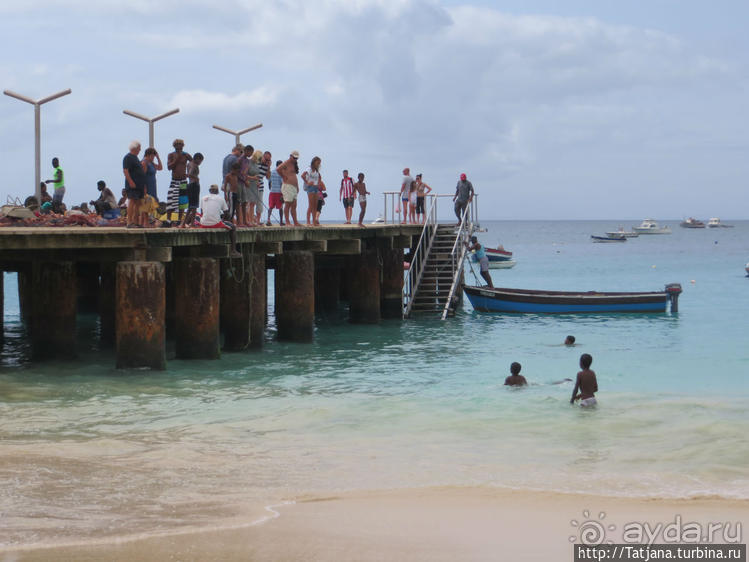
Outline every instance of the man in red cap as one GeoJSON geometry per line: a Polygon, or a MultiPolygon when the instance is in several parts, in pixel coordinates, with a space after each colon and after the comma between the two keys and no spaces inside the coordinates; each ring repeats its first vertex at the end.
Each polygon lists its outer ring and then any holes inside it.
{"type": "Polygon", "coordinates": [[[456,187],[456,192],[452,200],[455,201],[454,210],[458,220],[458,225],[460,224],[464,212],[467,206],[472,200],[474,194],[474,190],[471,182],[467,180],[466,174],[462,173],[456,187]]]}

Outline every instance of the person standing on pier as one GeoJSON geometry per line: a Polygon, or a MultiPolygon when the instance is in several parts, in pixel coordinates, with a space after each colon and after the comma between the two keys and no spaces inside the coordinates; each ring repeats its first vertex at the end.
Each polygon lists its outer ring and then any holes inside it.
{"type": "Polygon", "coordinates": [[[356,193],[358,193],[358,198],[360,206],[360,212],[358,222],[358,227],[364,227],[363,220],[365,214],[367,202],[366,204],[366,196],[370,194],[366,189],[366,185],[364,182],[365,175],[363,173],[359,173],[357,177],[358,177],[358,182],[353,186],[356,193]]]}
{"type": "Polygon", "coordinates": [[[55,156],[52,160],[52,164],[54,171],[53,179],[46,180],[46,184],[53,183],[54,189],[52,200],[53,207],[59,207],[62,203],[65,192],[64,177],[64,173],[59,164],[59,159],[55,156]]]}
{"type": "MultiPolygon", "coordinates": [[[[237,144],[232,149],[230,153],[223,159],[222,166],[222,178],[225,180],[232,168],[233,164],[237,163],[244,149],[243,144],[237,144]]],[[[225,190],[224,191],[224,196],[229,208],[229,216],[232,217],[237,214],[237,210],[234,206],[233,199],[231,193],[225,190]]]]}
{"type": "Polygon", "coordinates": [[[416,209],[416,218],[418,223],[424,223],[426,219],[425,206],[425,196],[432,191],[432,188],[422,181],[422,174],[420,173],[416,175],[417,196],[416,209]]]}
{"type": "Polygon", "coordinates": [[[185,228],[194,226],[195,217],[200,203],[200,197],[199,168],[204,159],[203,155],[198,151],[187,165],[188,183],[187,189],[188,195],[188,209],[185,215],[184,221],[180,226],[185,228]]]}
{"type": "Polygon", "coordinates": [[[126,179],[125,184],[126,193],[128,201],[127,214],[127,227],[144,227],[145,218],[141,212],[142,202],[146,194],[146,177],[143,165],[138,157],[141,149],[141,144],[137,141],[132,141],[129,146],[129,151],[123,159],[123,173],[126,179]]]}
{"type": "Polygon", "coordinates": [[[286,224],[290,226],[290,215],[293,220],[294,226],[301,226],[297,219],[297,199],[299,190],[297,174],[299,173],[298,160],[299,156],[299,152],[295,150],[290,154],[289,159],[280,165],[277,169],[283,180],[282,187],[282,193],[284,204],[284,215],[286,220],[286,224]]]}
{"type": "Polygon", "coordinates": [[[306,218],[306,222],[307,226],[315,225],[319,225],[316,216],[318,205],[318,201],[321,196],[321,191],[325,189],[321,178],[320,171],[321,161],[320,157],[316,156],[311,161],[309,168],[302,173],[302,178],[304,182],[304,189],[308,196],[308,206],[306,218]]]}
{"type": "Polygon", "coordinates": [[[401,224],[405,224],[408,217],[408,206],[410,189],[414,179],[410,175],[410,168],[404,168],[403,173],[403,178],[400,192],[402,215],[402,219],[401,224]]]}
{"type": "Polygon", "coordinates": [[[456,191],[453,200],[455,203],[454,209],[458,222],[458,226],[459,226],[466,208],[468,204],[472,201],[474,193],[473,187],[470,181],[468,181],[465,173],[462,173],[456,187],[456,191]]]}
{"type": "Polygon", "coordinates": [[[271,216],[273,209],[278,209],[280,220],[280,226],[284,226],[283,213],[283,200],[281,190],[283,180],[278,172],[278,168],[282,163],[281,159],[276,162],[276,167],[270,174],[268,208],[268,218],[266,226],[271,226],[271,216]]]}
{"type": "Polygon", "coordinates": [[[154,198],[157,202],[159,201],[157,191],[156,172],[162,170],[163,166],[159,156],[155,148],[150,147],[145,150],[143,161],[146,167],[146,176],[147,194],[154,198]],[[155,159],[157,163],[153,163],[155,159]]]}
{"type": "Polygon", "coordinates": [[[250,195],[248,173],[254,148],[251,144],[244,147],[243,154],[238,161],[240,166],[239,177],[239,209],[237,215],[237,226],[244,227],[249,226],[250,220],[248,212],[249,199],[250,195]]]}
{"type": "Polygon", "coordinates": [[[351,217],[353,212],[354,198],[354,187],[352,178],[349,177],[348,170],[343,170],[343,177],[341,181],[341,186],[339,192],[339,201],[342,201],[344,208],[346,219],[345,224],[351,224],[351,217]]]}
{"type": "Polygon", "coordinates": [[[256,222],[260,225],[262,222],[262,209],[264,202],[264,193],[265,179],[270,180],[270,170],[272,154],[268,151],[265,151],[258,165],[260,176],[258,180],[258,189],[259,203],[256,210],[256,222]]]}
{"type": "Polygon", "coordinates": [[[178,211],[178,224],[183,221],[183,216],[188,207],[187,186],[187,163],[192,160],[190,154],[183,152],[184,142],[182,139],[175,139],[173,143],[174,151],[168,155],[167,167],[172,173],[172,177],[167,197],[167,215],[178,211]]]}

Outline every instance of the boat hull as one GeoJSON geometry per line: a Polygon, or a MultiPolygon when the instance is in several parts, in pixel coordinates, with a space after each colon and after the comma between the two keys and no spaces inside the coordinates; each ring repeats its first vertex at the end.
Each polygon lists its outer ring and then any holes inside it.
{"type": "Polygon", "coordinates": [[[546,291],[465,286],[464,290],[474,309],[484,312],[570,314],[583,313],[661,313],[666,311],[669,295],[666,291],[658,292],[618,293],[546,291]]]}

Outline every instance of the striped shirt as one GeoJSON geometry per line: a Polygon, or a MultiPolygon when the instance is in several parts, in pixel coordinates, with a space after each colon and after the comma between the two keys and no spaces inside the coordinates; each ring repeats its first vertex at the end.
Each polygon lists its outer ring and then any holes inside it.
{"type": "Polygon", "coordinates": [[[341,181],[341,193],[343,198],[350,198],[354,196],[354,191],[353,182],[351,177],[344,177],[341,181]]]}
{"type": "Polygon", "coordinates": [[[261,177],[258,181],[258,189],[262,191],[264,188],[264,180],[266,179],[268,170],[268,165],[261,161],[258,165],[260,172],[261,177]]]}

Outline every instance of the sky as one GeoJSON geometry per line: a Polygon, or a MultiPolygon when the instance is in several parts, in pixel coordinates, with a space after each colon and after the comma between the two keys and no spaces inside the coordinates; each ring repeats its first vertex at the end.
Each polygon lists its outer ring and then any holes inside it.
{"type": "MultiPolygon", "coordinates": [[[[125,108],[151,117],[178,107],[180,112],[155,124],[155,146],[165,158],[177,136],[185,140],[185,151],[203,153],[202,188],[221,181],[221,161],[234,143],[232,136],[211,128],[214,124],[236,130],[262,123],[263,127],[242,137],[242,141],[272,152],[274,161],[298,149],[305,168],[314,155],[322,158],[322,176],[332,193],[322,220],[341,220],[345,214],[337,200],[342,169],[364,173],[370,193],[369,219],[383,212],[383,192],[399,190],[402,169],[407,166],[440,194],[453,194],[459,174],[466,173],[479,196],[481,219],[615,219],[748,218],[749,42],[744,30],[749,14],[746,0],[564,0],[323,0],[255,0],[67,1],[0,2],[0,87],[37,99],[70,87],[73,92],[42,107],[42,179],[52,176],[51,157],[58,157],[65,172],[68,206],[97,197],[96,180],[103,179],[118,192],[124,184],[121,161],[131,140],[148,141],[148,124],[123,114],[125,108]]],[[[34,186],[33,107],[7,96],[0,96],[1,199],[32,194],[34,186]]],[[[158,173],[159,194],[164,200],[169,181],[168,171],[158,173]]],[[[450,216],[449,200],[443,200],[440,216],[450,216]]]]}

